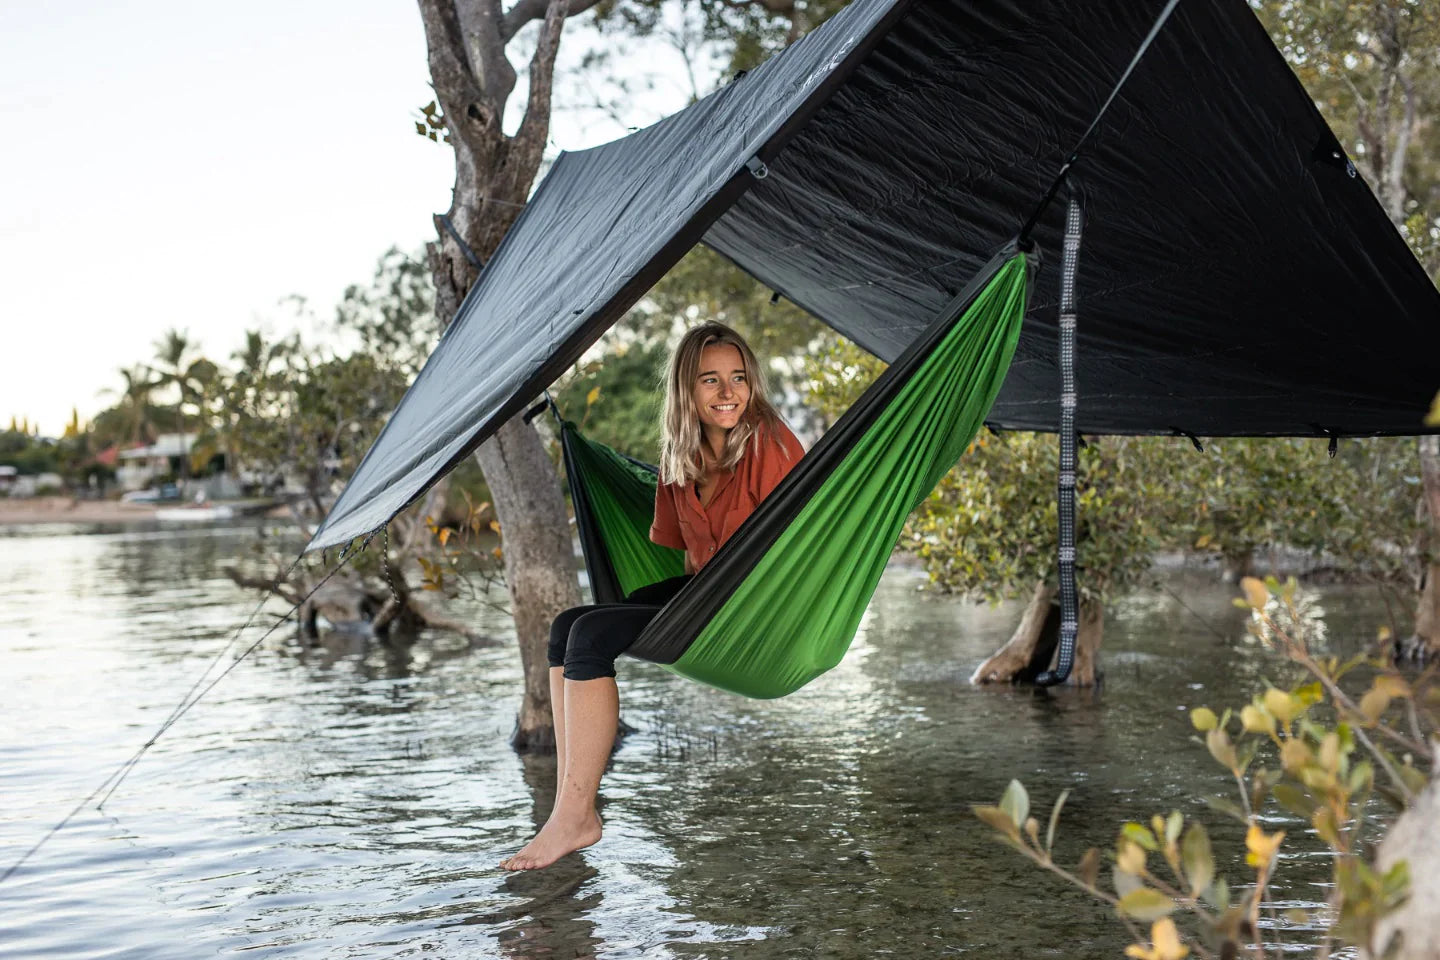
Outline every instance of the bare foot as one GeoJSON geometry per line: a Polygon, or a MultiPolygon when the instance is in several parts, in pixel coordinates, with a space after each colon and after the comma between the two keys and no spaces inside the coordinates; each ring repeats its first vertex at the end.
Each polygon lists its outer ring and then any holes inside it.
{"type": "Polygon", "coordinates": [[[521,851],[501,862],[500,867],[512,871],[539,869],[549,866],[562,857],[572,852],[592,845],[600,840],[602,835],[602,822],[597,814],[591,813],[577,822],[566,819],[562,820],[553,815],[540,831],[521,851]]]}

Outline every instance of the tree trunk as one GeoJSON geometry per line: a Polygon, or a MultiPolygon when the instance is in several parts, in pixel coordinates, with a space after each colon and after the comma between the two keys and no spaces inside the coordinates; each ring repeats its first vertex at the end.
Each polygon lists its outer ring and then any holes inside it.
{"type": "MultiPolygon", "coordinates": [[[[565,19],[591,8],[598,0],[519,0],[506,11],[490,0],[419,0],[432,82],[457,167],[450,210],[435,218],[438,239],[426,247],[436,291],[436,311],[443,324],[448,324],[523,207],[542,160],[549,127],[554,66],[565,19]],[[517,77],[506,48],[528,22],[542,21],[529,64],[524,114],[513,137],[505,134],[502,123],[517,77]]],[[[477,453],[503,533],[507,582],[525,677],[525,690],[512,744],[520,751],[549,750],[554,742],[545,651],[550,621],[560,610],[580,603],[569,530],[557,475],[536,432],[518,419],[506,424],[477,453]]]]}
{"type": "MultiPolygon", "coordinates": [[[[1008,642],[975,670],[970,679],[971,684],[1002,683],[1030,683],[1041,673],[1053,667],[1058,649],[1060,618],[1057,587],[1046,582],[1037,586],[1017,628],[1008,642]]],[[[1099,653],[1103,632],[1103,603],[1082,601],[1074,661],[1068,683],[1075,686],[1094,686],[1100,678],[1099,653]]]]}
{"type": "Polygon", "coordinates": [[[1440,781],[1433,779],[1391,827],[1380,846],[1376,863],[1377,870],[1383,874],[1401,860],[1408,862],[1410,881],[1409,896],[1405,903],[1380,919],[1373,931],[1369,948],[1362,955],[1369,957],[1388,957],[1394,960],[1440,960],[1440,838],[1433,826],[1440,819],[1440,781]],[[1386,952],[1397,933],[1401,937],[1395,954],[1386,952]]]}
{"type": "MultiPolygon", "coordinates": [[[[1433,555],[1428,563],[1415,617],[1415,633],[1403,647],[1402,653],[1412,659],[1424,661],[1440,656],[1440,564],[1433,555]]],[[[1440,436],[1419,437],[1418,447],[1422,478],[1424,507],[1430,518],[1430,547],[1432,551],[1440,547],[1440,436]]]]}
{"type": "Polygon", "coordinates": [[[536,431],[520,418],[514,418],[481,447],[477,456],[488,483],[501,526],[506,576],[525,678],[525,690],[512,742],[519,751],[549,751],[554,745],[546,651],[551,620],[561,611],[580,602],[571,541],[561,488],[550,460],[536,431]]]}

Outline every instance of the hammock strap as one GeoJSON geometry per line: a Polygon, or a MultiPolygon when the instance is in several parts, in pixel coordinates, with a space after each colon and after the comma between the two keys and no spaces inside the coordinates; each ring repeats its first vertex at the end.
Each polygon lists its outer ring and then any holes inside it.
{"type": "Polygon", "coordinates": [[[1035,681],[1038,686],[1050,686],[1063,683],[1071,673],[1078,630],[1078,600],[1075,576],[1076,555],[1075,532],[1076,440],[1075,417],[1078,400],[1075,379],[1075,344],[1077,320],[1075,284],[1081,240],[1083,216],[1078,201],[1072,196],[1069,202],[1063,251],[1059,321],[1059,357],[1061,372],[1059,443],[1059,473],[1057,495],[1058,537],[1058,569],[1061,616],[1058,656],[1055,669],[1042,672],[1035,681]]]}

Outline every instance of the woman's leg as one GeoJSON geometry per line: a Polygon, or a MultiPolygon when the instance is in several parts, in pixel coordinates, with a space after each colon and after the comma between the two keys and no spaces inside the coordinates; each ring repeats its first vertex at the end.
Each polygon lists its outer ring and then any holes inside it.
{"type": "MultiPolygon", "coordinates": [[[[564,729],[564,761],[558,781],[555,808],[541,831],[517,854],[500,863],[508,870],[543,868],[569,853],[597,842],[601,836],[601,823],[594,806],[600,780],[614,745],[619,713],[618,692],[614,678],[614,659],[630,645],[659,608],[652,606],[629,606],[593,611],[577,619],[572,626],[564,670],[563,695],[556,702],[563,703],[564,729]]],[[[557,731],[557,751],[561,739],[557,731]]]]}
{"type": "Polygon", "coordinates": [[[622,604],[596,604],[567,609],[558,614],[552,623],[548,647],[549,681],[552,710],[552,723],[556,745],[557,765],[557,799],[565,768],[566,758],[566,740],[564,698],[564,665],[570,634],[574,624],[580,617],[597,610],[613,608],[622,604]]]}

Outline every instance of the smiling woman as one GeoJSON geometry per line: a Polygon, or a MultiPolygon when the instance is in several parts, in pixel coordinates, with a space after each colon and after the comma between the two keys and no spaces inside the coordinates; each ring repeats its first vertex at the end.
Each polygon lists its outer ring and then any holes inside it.
{"type": "Polygon", "coordinates": [[[542,830],[524,849],[501,864],[511,870],[543,868],[569,852],[598,842],[602,830],[594,803],[604,765],[613,745],[619,715],[614,663],[654,617],[737,529],[804,455],[802,446],[768,402],[764,380],[753,352],[736,332],[720,324],[705,324],[686,333],[671,358],[667,372],[660,475],[650,540],[685,552],[685,574],[640,588],[620,603],[586,605],[564,611],[552,623],[549,648],[550,679],[559,779],[554,809],[542,830]]]}

